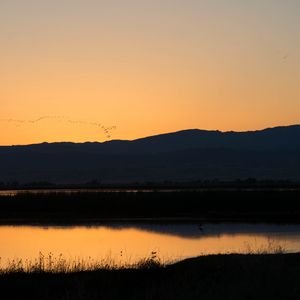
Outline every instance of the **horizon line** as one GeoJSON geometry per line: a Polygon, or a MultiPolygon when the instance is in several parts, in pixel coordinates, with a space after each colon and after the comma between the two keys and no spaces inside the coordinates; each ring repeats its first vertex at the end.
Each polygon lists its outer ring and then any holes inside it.
{"type": "Polygon", "coordinates": [[[192,128],[179,130],[157,134],[149,135],[150,136],[145,136],[133,139],[117,139],[107,140],[102,142],[96,141],[75,142],[69,141],[64,141],[50,142],[46,141],[34,143],[26,144],[0,145],[0,147],[14,147],[31,146],[45,144],[81,144],[96,143],[101,144],[108,143],[116,141],[119,141],[130,142],[144,139],[149,138],[166,135],[180,133],[180,132],[195,131],[211,132],[228,133],[249,133],[260,132],[268,130],[283,128],[294,127],[300,126],[300,124],[291,124],[289,125],[281,125],[269,127],[265,127],[261,129],[248,130],[238,131],[232,130],[228,130],[208,129],[192,128]]]}

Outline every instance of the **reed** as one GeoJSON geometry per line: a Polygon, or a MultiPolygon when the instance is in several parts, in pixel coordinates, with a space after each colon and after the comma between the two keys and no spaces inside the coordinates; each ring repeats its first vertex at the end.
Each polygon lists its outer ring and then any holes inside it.
{"type": "MultiPolygon", "coordinates": [[[[136,262],[130,262],[130,259],[118,261],[110,255],[100,259],[95,259],[91,257],[85,258],[67,258],[62,255],[64,254],[55,255],[51,252],[45,255],[40,251],[37,258],[32,260],[28,259],[25,260],[21,259],[10,259],[2,266],[0,257],[0,274],[19,273],[44,273],[63,274],[94,271],[112,270],[139,269],[146,270],[151,269],[164,268],[169,265],[175,262],[174,261],[161,259],[156,251],[152,251],[149,256],[141,259],[136,262]]],[[[247,255],[283,254],[287,252],[285,246],[272,239],[268,239],[267,243],[258,245],[256,244],[245,244],[245,248],[240,250],[240,254],[247,255]]],[[[224,253],[228,255],[233,253],[224,253]]],[[[209,255],[200,255],[204,257],[209,255]]]]}
{"type": "Polygon", "coordinates": [[[118,262],[109,255],[101,259],[95,259],[91,257],[85,258],[65,258],[63,254],[55,255],[51,252],[45,255],[40,251],[38,257],[32,260],[28,259],[10,259],[3,265],[0,257],[0,274],[17,273],[72,273],[90,271],[109,270],[132,269],[146,269],[164,267],[165,265],[157,255],[156,252],[152,252],[150,256],[133,263],[129,262],[118,262]]]}

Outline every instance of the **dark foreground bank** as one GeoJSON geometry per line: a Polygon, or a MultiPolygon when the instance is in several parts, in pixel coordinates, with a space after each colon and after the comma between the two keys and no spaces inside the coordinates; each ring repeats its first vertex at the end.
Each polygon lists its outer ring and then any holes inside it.
{"type": "Polygon", "coordinates": [[[300,299],[300,254],[275,254],[273,255],[222,255],[202,257],[190,259],[164,267],[156,264],[135,269],[109,270],[103,270],[65,274],[33,273],[29,274],[18,272],[0,275],[0,284],[1,298],[6,299],[142,299],[239,299],[300,299]]]}
{"type": "Polygon", "coordinates": [[[5,195],[0,195],[0,223],[30,223],[34,222],[55,223],[83,223],[113,220],[149,220],[184,221],[217,222],[221,221],[254,222],[282,222],[287,223],[300,222],[300,189],[272,189],[217,189],[181,191],[172,191],[164,190],[148,192],[104,192],[98,191],[92,192],[58,193],[54,192],[48,193],[21,193],[13,196],[5,195]]]}

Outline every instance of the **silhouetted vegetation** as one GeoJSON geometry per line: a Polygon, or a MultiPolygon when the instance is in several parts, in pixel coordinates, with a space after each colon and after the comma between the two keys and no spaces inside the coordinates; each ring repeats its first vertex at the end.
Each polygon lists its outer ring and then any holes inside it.
{"type": "MultiPolygon", "coordinates": [[[[90,271],[112,270],[131,269],[149,269],[166,267],[176,261],[172,260],[162,260],[156,251],[152,251],[149,256],[138,260],[132,261],[130,257],[124,260],[122,258],[122,251],[120,254],[120,259],[114,258],[110,255],[97,259],[91,257],[83,258],[66,258],[63,254],[55,255],[51,252],[47,254],[40,252],[37,258],[33,259],[27,259],[15,258],[4,261],[3,262],[0,256],[0,275],[14,273],[53,273],[57,274],[64,273],[72,273],[90,271]]],[[[235,254],[247,254],[251,255],[274,254],[281,254],[288,253],[285,247],[274,240],[269,239],[267,244],[256,245],[246,244],[245,249],[241,249],[240,252],[235,252],[235,254]]]]}
{"type": "Polygon", "coordinates": [[[90,271],[80,271],[71,273],[65,272],[54,273],[38,271],[27,273],[22,270],[15,270],[0,275],[0,287],[2,295],[7,295],[9,299],[205,299],[240,299],[299,299],[300,295],[299,275],[300,263],[300,254],[248,255],[217,255],[190,259],[171,265],[162,265],[155,263],[142,264],[138,267],[132,268],[110,269],[106,268],[90,271]]]}
{"type": "Polygon", "coordinates": [[[0,219],[1,223],[10,222],[37,222],[41,221],[58,222],[75,222],[98,221],[116,219],[130,219],[176,220],[227,221],[300,222],[300,216],[299,202],[300,196],[300,190],[246,189],[214,189],[210,190],[186,191],[127,192],[123,191],[117,192],[96,192],[52,193],[20,193],[13,196],[0,196],[0,219]]]}
{"type": "Polygon", "coordinates": [[[245,179],[237,179],[233,181],[224,181],[217,178],[209,180],[177,181],[168,180],[139,182],[113,183],[102,183],[100,179],[91,179],[85,183],[77,184],[61,184],[45,181],[35,181],[23,183],[16,181],[0,181],[0,190],[8,190],[15,189],[13,190],[36,189],[53,189],[57,190],[70,189],[118,189],[122,190],[131,189],[141,190],[145,189],[160,190],[172,189],[177,190],[186,190],[193,189],[191,190],[204,189],[300,189],[300,181],[288,180],[259,179],[250,177],[245,179]]]}
{"type": "MultiPolygon", "coordinates": [[[[23,260],[19,258],[8,259],[6,262],[2,262],[0,256],[0,275],[14,273],[27,273],[31,274],[38,273],[51,273],[55,274],[66,273],[71,273],[89,271],[109,270],[132,269],[152,269],[166,266],[166,263],[162,262],[156,252],[152,251],[150,256],[135,262],[125,261],[117,261],[109,255],[100,259],[95,259],[91,257],[85,258],[75,258],[77,259],[67,258],[62,254],[55,256],[51,252],[45,255],[40,251],[38,257],[32,260],[28,259],[23,260]]],[[[270,254],[274,249],[278,254],[277,248],[270,249],[270,254]]]]}

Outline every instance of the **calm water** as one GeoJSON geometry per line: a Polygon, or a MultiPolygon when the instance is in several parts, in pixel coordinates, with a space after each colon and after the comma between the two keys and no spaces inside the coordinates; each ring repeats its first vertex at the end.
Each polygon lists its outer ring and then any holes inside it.
{"type": "Polygon", "coordinates": [[[201,226],[194,224],[171,224],[165,225],[143,224],[106,224],[106,225],[86,227],[84,226],[64,227],[12,226],[0,226],[0,256],[2,265],[15,258],[32,259],[38,258],[39,252],[46,254],[51,252],[55,255],[63,254],[64,257],[69,259],[82,258],[102,259],[108,257],[113,259],[117,262],[123,263],[125,262],[132,263],[142,258],[149,257],[154,250],[163,261],[174,261],[185,258],[206,254],[228,253],[253,251],[267,248],[270,243],[283,246],[289,252],[300,252],[300,225],[275,225],[253,224],[205,224],[201,226]]]}

